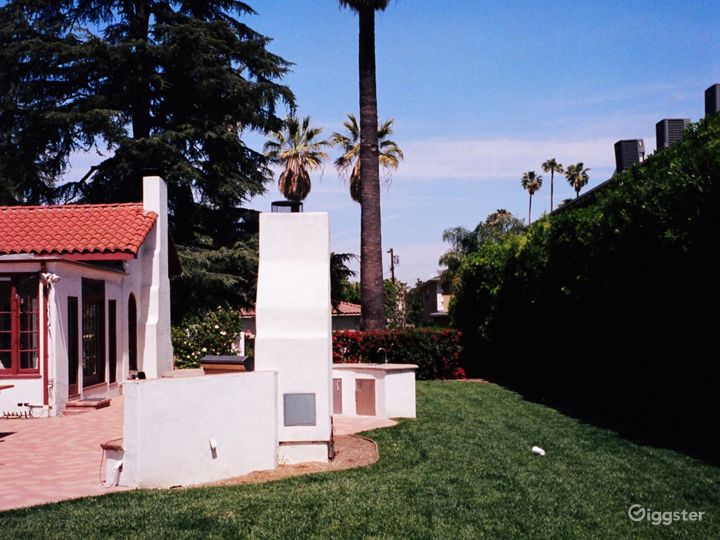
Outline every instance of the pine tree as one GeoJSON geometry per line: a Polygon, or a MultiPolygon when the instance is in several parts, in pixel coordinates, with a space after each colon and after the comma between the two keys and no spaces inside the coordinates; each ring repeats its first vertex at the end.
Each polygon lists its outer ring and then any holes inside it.
{"type": "Polygon", "coordinates": [[[252,196],[263,192],[271,177],[264,155],[246,146],[241,138],[246,129],[267,133],[282,126],[275,108],[282,103],[294,106],[294,94],[280,82],[292,64],[267,50],[270,39],[252,30],[239,19],[254,12],[247,4],[234,0],[176,1],[156,0],[71,0],[48,2],[37,0],[12,0],[0,9],[0,100],[0,150],[11,149],[9,153],[0,152],[0,203],[43,202],[56,198],[63,201],[120,202],[141,200],[141,178],[148,169],[156,170],[168,183],[171,227],[185,271],[178,288],[188,286],[209,287],[208,296],[241,301],[236,280],[227,278],[253,265],[244,243],[254,232],[253,217],[240,207],[252,196]],[[55,187],[54,182],[66,169],[71,152],[78,150],[96,151],[97,162],[83,180],[55,187]],[[220,261],[209,252],[221,249],[231,261],[220,261]],[[225,283],[224,294],[216,294],[219,283],[225,283]]]}

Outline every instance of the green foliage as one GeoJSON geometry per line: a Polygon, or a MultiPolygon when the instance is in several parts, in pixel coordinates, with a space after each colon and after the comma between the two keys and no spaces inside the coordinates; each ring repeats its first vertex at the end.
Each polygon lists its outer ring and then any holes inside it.
{"type": "Polygon", "coordinates": [[[716,225],[720,220],[720,115],[691,126],[681,141],[616,177],[604,188],[574,202],[532,225],[523,240],[477,250],[462,266],[452,314],[456,325],[466,335],[466,353],[475,372],[504,381],[534,396],[557,401],[635,427],[663,441],[678,441],[718,457],[717,448],[707,428],[720,404],[714,384],[720,374],[716,357],[716,330],[720,325],[720,283],[713,262],[716,257],[716,225]]]}
{"type": "Polygon", "coordinates": [[[298,202],[304,200],[310,192],[311,188],[310,172],[321,167],[323,161],[327,159],[328,154],[322,149],[330,145],[330,141],[318,139],[323,130],[319,127],[310,127],[311,120],[309,116],[301,119],[290,114],[284,122],[283,129],[272,133],[272,138],[266,142],[263,149],[266,156],[274,163],[283,166],[283,170],[278,179],[278,187],[281,193],[289,200],[298,202]]]}
{"type": "Polygon", "coordinates": [[[336,309],[342,300],[355,303],[360,303],[347,299],[347,292],[352,284],[348,281],[350,277],[354,277],[356,273],[348,268],[347,263],[352,260],[357,258],[356,255],[348,253],[331,253],[330,260],[331,296],[332,306],[336,309]]]}
{"type": "Polygon", "coordinates": [[[244,329],[244,323],[236,309],[219,306],[217,308],[189,318],[182,323],[172,327],[172,340],[175,357],[175,366],[180,369],[198,367],[200,359],[206,355],[227,355],[234,354],[233,345],[237,337],[244,329]]]}
{"type": "Polygon", "coordinates": [[[500,209],[488,215],[485,221],[478,224],[472,231],[461,227],[457,227],[445,230],[443,234],[443,241],[448,242],[452,247],[439,259],[439,264],[446,267],[441,276],[443,287],[452,291],[458,284],[458,273],[466,257],[480,249],[484,244],[503,243],[508,237],[519,235],[525,231],[525,226],[522,221],[505,209],[500,209]]]}
{"type": "MultiPolygon", "coordinates": [[[[342,154],[334,163],[339,175],[343,178],[349,180],[351,198],[357,203],[361,203],[360,164],[360,128],[356,117],[351,113],[347,113],[348,119],[343,123],[346,133],[333,132],[330,140],[332,144],[341,148],[342,154]]],[[[404,159],[403,151],[398,147],[397,143],[389,138],[393,132],[394,119],[388,119],[380,124],[378,128],[378,159],[385,175],[385,181],[389,187],[391,179],[391,170],[398,168],[400,160],[404,159]]]]}
{"type": "Polygon", "coordinates": [[[407,284],[398,280],[394,281],[387,279],[384,281],[385,309],[387,320],[387,327],[391,329],[403,328],[408,325],[408,311],[407,307],[408,289],[407,284]]]}
{"type": "Polygon", "coordinates": [[[255,12],[240,1],[164,2],[149,0],[118,2],[113,0],[46,2],[38,0],[10,0],[0,8],[0,204],[77,201],[96,203],[139,201],[142,196],[141,177],[151,168],[167,180],[172,234],[183,259],[185,273],[173,290],[192,290],[192,301],[174,298],[175,318],[182,318],[191,310],[212,307],[218,295],[235,299],[237,283],[253,283],[252,274],[246,273],[252,243],[240,247],[254,234],[247,224],[252,221],[240,207],[251,197],[264,192],[272,176],[266,157],[244,145],[243,136],[249,130],[267,134],[283,125],[275,110],[279,104],[295,105],[291,90],[280,83],[291,64],[267,50],[271,39],[252,30],[240,20],[255,12]],[[80,181],[54,185],[65,169],[71,152],[83,150],[97,157],[89,174],[80,181]],[[225,254],[221,260],[214,251],[225,254]]]}
{"type": "Polygon", "coordinates": [[[381,363],[385,362],[385,355],[379,348],[385,348],[388,363],[405,364],[418,364],[417,376],[419,380],[442,379],[460,379],[465,377],[465,372],[461,366],[462,347],[460,343],[461,334],[457,331],[448,329],[407,329],[402,329],[359,332],[357,331],[337,331],[333,333],[333,363],[356,363],[360,362],[381,363]]]}
{"type": "Polygon", "coordinates": [[[495,385],[466,382],[421,382],[417,384],[418,418],[368,434],[378,443],[380,460],[370,467],[296,477],[267,483],[165,490],[134,490],[1,513],[3,537],[26,539],[102,538],[106,537],[147,539],[170,538],[396,538],[471,539],[576,538],[650,538],[707,539],[720,537],[720,470],[677,453],[632,442],[541,405],[535,404],[495,385]],[[650,521],[633,522],[628,517],[628,508],[635,503],[656,511],[688,510],[707,512],[701,521],[654,525],[650,521]],[[533,456],[529,450],[535,443],[548,451],[544,459],[533,456]]]}

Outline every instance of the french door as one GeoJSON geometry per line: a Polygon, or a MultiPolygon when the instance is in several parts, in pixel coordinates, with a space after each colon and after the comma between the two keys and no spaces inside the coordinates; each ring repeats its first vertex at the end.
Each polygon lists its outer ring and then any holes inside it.
{"type": "Polygon", "coordinates": [[[83,385],[85,387],[105,382],[105,289],[103,281],[82,279],[82,351],[83,385]]]}
{"type": "Polygon", "coordinates": [[[39,290],[37,274],[26,275],[0,276],[0,377],[32,375],[39,374],[39,290]]]}

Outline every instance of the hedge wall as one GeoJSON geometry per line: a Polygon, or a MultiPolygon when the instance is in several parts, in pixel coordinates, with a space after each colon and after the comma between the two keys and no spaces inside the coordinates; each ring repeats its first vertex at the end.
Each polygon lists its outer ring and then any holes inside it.
{"type": "Polygon", "coordinates": [[[462,348],[460,343],[461,335],[459,331],[448,329],[399,329],[361,332],[355,331],[337,331],[333,333],[333,362],[338,363],[356,363],[360,362],[381,363],[385,361],[384,354],[377,349],[384,348],[387,352],[387,359],[389,363],[418,365],[417,380],[444,379],[465,379],[465,373],[460,363],[462,348]]]}
{"type": "Polygon", "coordinates": [[[493,378],[536,398],[560,403],[664,443],[680,444],[720,458],[714,428],[720,408],[717,334],[720,327],[720,273],[717,262],[720,215],[720,114],[689,127],[683,140],[614,178],[592,201],[567,208],[533,224],[523,239],[481,249],[466,260],[452,309],[456,327],[465,333],[469,373],[493,378]]]}

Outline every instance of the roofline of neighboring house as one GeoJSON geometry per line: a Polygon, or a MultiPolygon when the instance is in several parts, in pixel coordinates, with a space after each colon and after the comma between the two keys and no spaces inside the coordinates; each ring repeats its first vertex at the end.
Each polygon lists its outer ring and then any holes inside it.
{"type": "Polygon", "coordinates": [[[657,153],[657,151],[646,157],[643,161],[634,164],[621,173],[616,172],[608,179],[595,186],[578,197],[571,199],[567,202],[559,206],[548,215],[556,214],[570,208],[592,202],[595,195],[596,195],[610,185],[617,175],[625,172],[637,166],[644,167],[649,161],[651,157],[657,153]]]}

